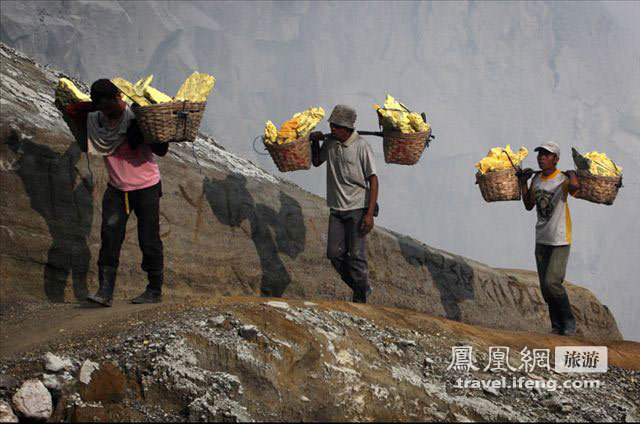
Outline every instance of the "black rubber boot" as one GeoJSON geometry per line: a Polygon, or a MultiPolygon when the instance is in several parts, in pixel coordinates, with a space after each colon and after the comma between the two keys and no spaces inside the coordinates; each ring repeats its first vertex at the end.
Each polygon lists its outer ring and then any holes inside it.
{"type": "Polygon", "coordinates": [[[563,335],[568,336],[576,336],[576,321],[574,316],[572,312],[570,302],[568,297],[566,294],[558,300],[558,305],[563,324],[563,335]]]}
{"type": "Polygon", "coordinates": [[[558,303],[552,300],[548,305],[551,324],[552,327],[551,334],[560,335],[564,334],[564,328],[562,316],[558,303]]]}
{"type": "Polygon", "coordinates": [[[363,289],[355,290],[354,290],[352,298],[352,302],[357,303],[367,303],[367,297],[371,294],[373,290],[371,286],[367,284],[367,285],[366,289],[362,290],[363,289]]]}
{"type": "Polygon", "coordinates": [[[117,268],[104,266],[99,268],[99,287],[97,292],[93,295],[87,296],[87,300],[90,302],[96,303],[106,307],[112,307],[113,292],[114,292],[117,268]]]}
{"type": "Polygon", "coordinates": [[[87,283],[87,277],[85,272],[77,276],[75,275],[72,276],[73,286],[73,290],[75,298],[80,302],[84,302],[88,296],[87,283]]]}
{"type": "Polygon", "coordinates": [[[130,303],[137,304],[160,303],[162,300],[162,296],[161,291],[163,283],[163,273],[155,274],[149,273],[148,278],[149,282],[144,292],[140,295],[132,299],[130,303]]]}

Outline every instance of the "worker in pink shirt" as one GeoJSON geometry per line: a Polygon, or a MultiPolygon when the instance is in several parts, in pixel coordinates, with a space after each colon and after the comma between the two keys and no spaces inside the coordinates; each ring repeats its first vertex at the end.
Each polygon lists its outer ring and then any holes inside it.
{"type": "Polygon", "coordinates": [[[144,144],[142,135],[135,119],[135,115],[122,99],[121,94],[115,85],[107,79],[101,79],[94,82],[91,87],[92,111],[86,115],[86,146],[82,146],[90,153],[103,157],[110,178],[102,202],[101,246],[98,261],[99,287],[96,293],[87,297],[88,301],[105,306],[111,306],[112,302],[121,247],[125,238],[126,224],[132,211],[137,216],[138,240],[143,255],[142,268],[148,275],[148,284],[144,293],[132,299],[132,303],[159,303],[162,298],[163,272],[163,247],[159,230],[159,200],[162,195],[160,173],[153,155],[164,156],[168,150],[168,143],[156,144],[144,144]]]}

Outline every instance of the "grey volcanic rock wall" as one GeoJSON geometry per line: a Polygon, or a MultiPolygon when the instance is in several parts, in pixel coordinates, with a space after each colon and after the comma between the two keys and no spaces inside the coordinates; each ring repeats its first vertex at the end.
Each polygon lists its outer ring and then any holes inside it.
{"type": "MultiPolygon", "coordinates": [[[[171,145],[170,154],[159,160],[162,175],[161,228],[165,251],[167,297],[268,293],[287,297],[348,299],[350,293],[324,258],[328,212],[324,200],[270,174],[221,148],[210,138],[202,135],[193,145],[171,145]]],[[[101,160],[81,155],[53,104],[52,94],[58,74],[35,63],[2,44],[0,51],[3,63],[1,79],[2,107],[0,157],[0,238],[1,308],[8,308],[16,299],[60,301],[66,287],[66,300],[70,300],[73,286],[78,297],[95,286],[102,195],[108,178],[101,160]]],[[[374,291],[372,302],[412,309],[465,322],[497,327],[546,332],[548,325],[545,307],[534,278],[521,278],[425,245],[377,226],[371,235],[368,247],[374,291]]],[[[570,293],[583,335],[599,339],[621,339],[613,316],[588,290],[572,288],[570,293]]],[[[131,217],[121,257],[116,296],[122,298],[142,289],[145,277],[139,266],[141,258],[136,238],[135,217],[131,217]]]]}

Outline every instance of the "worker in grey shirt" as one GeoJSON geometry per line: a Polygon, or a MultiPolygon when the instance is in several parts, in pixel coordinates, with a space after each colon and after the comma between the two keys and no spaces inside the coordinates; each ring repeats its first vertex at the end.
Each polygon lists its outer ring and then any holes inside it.
{"type": "Polygon", "coordinates": [[[345,105],[336,105],[329,119],[331,134],[326,140],[322,132],[313,132],[310,136],[312,143],[312,164],[317,167],[327,161],[327,188],[326,192],[327,204],[330,210],[327,250],[327,256],[342,279],[353,291],[352,302],[366,303],[367,295],[372,291],[368,279],[368,265],[366,256],[365,241],[366,234],[370,232],[374,225],[374,216],[378,193],[378,182],[372,148],[355,130],[356,113],[353,108],[345,105]],[[321,147],[320,140],[325,140],[321,147]]]}

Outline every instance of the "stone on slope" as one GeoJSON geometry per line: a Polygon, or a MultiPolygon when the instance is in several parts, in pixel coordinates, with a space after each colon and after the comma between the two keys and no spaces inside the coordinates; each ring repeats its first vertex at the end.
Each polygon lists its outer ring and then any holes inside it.
{"type": "Polygon", "coordinates": [[[18,391],[14,395],[12,401],[17,411],[25,417],[31,419],[41,419],[45,420],[49,418],[52,412],[52,400],[51,395],[47,389],[41,381],[36,379],[31,379],[24,382],[18,391]]]}
{"type": "Polygon", "coordinates": [[[0,423],[17,423],[18,419],[14,413],[10,405],[6,402],[0,400],[0,423]]]}

